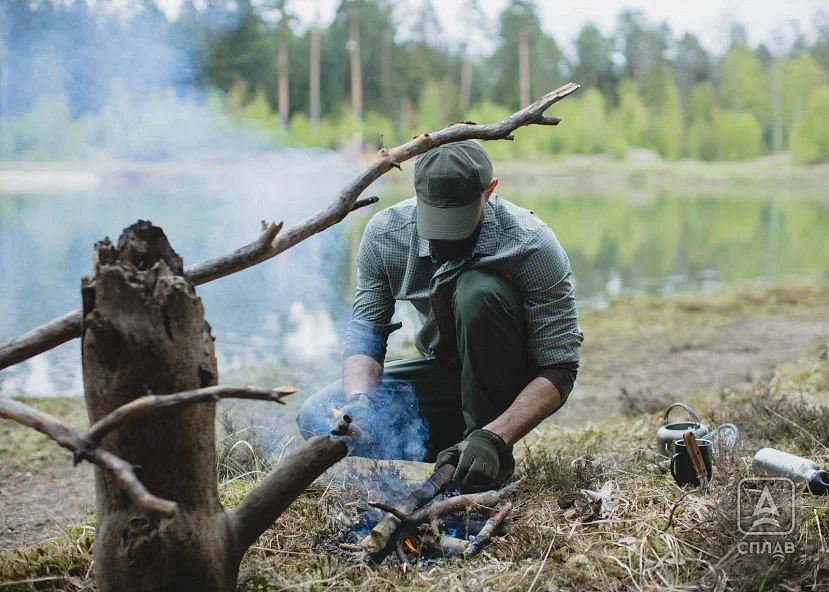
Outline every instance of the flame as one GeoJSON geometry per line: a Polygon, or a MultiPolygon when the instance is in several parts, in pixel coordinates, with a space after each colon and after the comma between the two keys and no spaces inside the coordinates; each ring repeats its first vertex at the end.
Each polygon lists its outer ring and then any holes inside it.
{"type": "Polygon", "coordinates": [[[410,551],[415,552],[417,551],[415,546],[410,538],[408,538],[404,541],[406,546],[410,551]]]}
{"type": "Polygon", "coordinates": [[[340,418],[343,414],[343,412],[333,407],[332,406],[331,411],[332,415],[336,418],[340,418]]]}

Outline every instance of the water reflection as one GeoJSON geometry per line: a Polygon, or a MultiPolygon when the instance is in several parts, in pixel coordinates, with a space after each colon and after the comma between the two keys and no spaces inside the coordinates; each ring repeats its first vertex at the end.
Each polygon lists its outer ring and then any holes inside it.
{"type": "MultiPolygon", "coordinates": [[[[352,166],[334,157],[285,156],[216,171],[159,178],[151,175],[120,183],[108,181],[95,191],[66,195],[0,194],[0,340],[10,339],[79,305],[80,276],[90,273],[92,244],[107,235],[115,238],[122,228],[142,217],[162,226],[187,264],[234,249],[255,237],[260,218],[284,219],[287,225],[326,204],[354,171],[352,166]]],[[[580,310],[603,307],[611,297],[643,294],[666,295],[693,290],[709,291],[739,281],[769,282],[829,277],[829,208],[825,203],[700,196],[694,198],[665,195],[646,200],[617,196],[513,197],[514,202],[531,209],[552,226],[571,258],[580,310]]],[[[265,264],[198,288],[215,337],[221,375],[269,367],[274,375],[309,392],[339,374],[340,344],[349,314],[354,280],[354,256],[366,214],[308,241],[265,264]]],[[[78,340],[0,373],[0,395],[23,393],[41,395],[82,393],[78,340]]],[[[397,313],[405,328],[392,335],[390,353],[408,350],[419,321],[412,308],[401,304],[397,313]]]]}
{"type": "MultiPolygon", "coordinates": [[[[286,227],[326,205],[355,172],[356,167],[333,155],[286,154],[211,167],[191,167],[185,171],[150,170],[128,176],[108,174],[98,191],[61,194],[0,194],[0,340],[7,340],[80,305],[80,278],[92,272],[91,255],[94,242],[108,235],[115,241],[122,228],[143,218],[161,226],[186,265],[228,252],[256,238],[261,219],[284,220],[286,227]]],[[[303,243],[271,261],[198,288],[215,338],[220,371],[224,376],[236,370],[264,367],[275,368],[278,378],[308,391],[337,373],[340,355],[339,340],[350,311],[342,290],[349,284],[348,253],[344,227],[338,227],[303,243]]],[[[23,393],[37,395],[82,394],[78,339],[25,363],[0,372],[0,395],[23,393]]]]}

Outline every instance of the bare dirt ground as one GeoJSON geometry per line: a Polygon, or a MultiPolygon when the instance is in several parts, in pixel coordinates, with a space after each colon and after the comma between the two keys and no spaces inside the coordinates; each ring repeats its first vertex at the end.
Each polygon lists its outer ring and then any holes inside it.
{"type": "Polygon", "coordinates": [[[809,319],[754,317],[715,327],[683,327],[674,332],[673,338],[635,339],[614,339],[593,343],[585,341],[578,383],[564,409],[553,418],[555,423],[568,424],[623,413],[630,415],[664,409],[673,402],[681,401],[694,392],[711,388],[733,388],[771,374],[779,363],[795,360],[817,341],[829,339],[829,313],[821,318],[809,319]]]}
{"type": "MultiPolygon", "coordinates": [[[[765,302],[759,310],[730,304],[726,311],[693,310],[677,316],[674,311],[664,323],[665,311],[652,312],[641,307],[629,315],[623,305],[600,314],[612,319],[616,315],[641,316],[659,321],[655,329],[646,328],[620,333],[611,328],[594,328],[588,323],[578,384],[565,408],[548,422],[571,425],[622,413],[630,415],[662,409],[671,402],[684,399],[699,390],[728,388],[769,375],[778,364],[796,359],[819,342],[826,343],[829,335],[829,304],[822,292],[809,294],[810,302],[777,306],[779,301],[765,302]]],[[[58,535],[69,525],[78,524],[94,511],[94,482],[89,465],[73,467],[69,455],[40,436],[4,422],[0,424],[0,552],[34,544],[58,535]]],[[[85,414],[80,400],[41,400],[32,403],[78,426],[85,425],[85,414]]]]}

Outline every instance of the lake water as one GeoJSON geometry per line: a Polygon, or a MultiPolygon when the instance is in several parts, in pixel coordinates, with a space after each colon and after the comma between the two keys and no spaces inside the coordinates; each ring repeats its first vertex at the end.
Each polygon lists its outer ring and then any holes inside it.
{"type": "MultiPolygon", "coordinates": [[[[187,265],[229,251],[255,239],[263,218],[293,223],[325,205],[357,169],[335,155],[298,153],[246,159],[243,164],[173,166],[96,171],[91,183],[45,191],[0,191],[0,341],[5,341],[80,305],[80,277],[92,272],[91,255],[94,242],[108,236],[115,240],[122,228],[141,218],[160,225],[187,265]]],[[[533,210],[553,228],[571,258],[580,310],[601,308],[614,296],[666,295],[699,290],[707,292],[738,282],[770,283],[829,277],[829,205],[819,201],[736,196],[719,191],[716,195],[647,195],[619,190],[612,195],[524,196],[499,186],[501,196],[533,210]]],[[[214,333],[221,377],[226,382],[293,383],[308,393],[339,374],[340,344],[349,315],[354,275],[353,262],[361,227],[377,206],[263,264],[198,288],[214,333]]],[[[0,373],[0,395],[81,395],[79,339],[0,373]]],[[[406,349],[417,326],[410,308],[398,308],[405,328],[393,335],[392,352],[406,349]]]]}

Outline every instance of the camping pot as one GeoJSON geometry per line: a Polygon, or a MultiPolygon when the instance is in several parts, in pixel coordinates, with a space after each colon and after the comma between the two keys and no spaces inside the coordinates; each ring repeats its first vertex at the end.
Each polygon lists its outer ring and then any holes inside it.
{"type": "Polygon", "coordinates": [[[682,439],[686,431],[692,431],[697,439],[704,438],[709,432],[709,428],[700,422],[695,413],[690,407],[683,403],[677,402],[668,407],[664,415],[664,423],[657,431],[657,449],[660,454],[667,457],[671,457],[674,453],[674,441],[682,439]],[[671,410],[676,407],[681,407],[687,411],[694,421],[669,422],[669,417],[671,410]]]}

